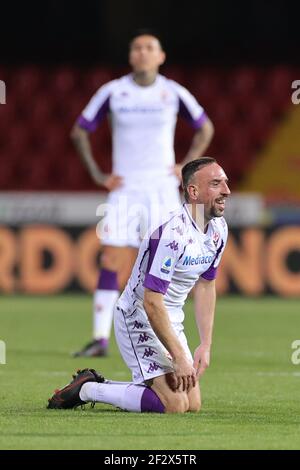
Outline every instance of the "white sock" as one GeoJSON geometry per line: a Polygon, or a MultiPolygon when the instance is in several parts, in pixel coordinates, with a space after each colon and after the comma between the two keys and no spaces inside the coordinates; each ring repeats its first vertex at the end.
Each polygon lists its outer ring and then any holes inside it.
{"type": "Polygon", "coordinates": [[[111,331],[113,316],[113,312],[114,306],[117,300],[119,295],[119,291],[112,290],[96,289],[94,296],[94,327],[93,331],[94,335],[94,339],[109,339],[111,331]]]}
{"type": "Polygon", "coordinates": [[[85,402],[99,402],[109,404],[131,412],[141,412],[141,399],[146,387],[142,385],[137,385],[130,383],[102,383],[88,382],[82,385],[79,396],[81,400],[85,402]]]}

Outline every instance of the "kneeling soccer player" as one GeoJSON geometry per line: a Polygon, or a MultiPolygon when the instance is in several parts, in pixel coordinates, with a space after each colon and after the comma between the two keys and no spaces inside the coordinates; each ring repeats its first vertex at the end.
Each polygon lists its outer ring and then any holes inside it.
{"type": "Polygon", "coordinates": [[[198,379],[209,365],[215,305],[215,281],[217,269],[227,241],[227,225],[223,217],[226,199],[229,195],[228,180],[224,171],[213,158],[204,157],[186,164],[182,171],[183,186],[186,202],[168,221],[153,232],[149,239],[143,241],[129,281],[115,308],[114,318],[115,332],[118,345],[124,360],[132,372],[134,382],[118,382],[107,380],[93,369],[86,369],[79,371],[70,384],[62,389],[57,391],[49,401],[48,408],[73,408],[88,402],[96,402],[107,403],[128,411],[138,412],[181,413],[188,411],[199,411],[201,406],[200,389],[198,379]],[[189,292],[195,285],[195,314],[201,343],[196,349],[193,358],[188,346],[183,326],[184,314],[182,308],[189,292]],[[201,209],[203,209],[203,220],[199,224],[201,209]]]}

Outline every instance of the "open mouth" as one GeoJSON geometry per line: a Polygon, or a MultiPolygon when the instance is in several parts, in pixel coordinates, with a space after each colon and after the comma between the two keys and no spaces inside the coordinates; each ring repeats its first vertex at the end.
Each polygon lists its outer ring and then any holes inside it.
{"type": "Polygon", "coordinates": [[[218,208],[224,210],[225,208],[225,199],[223,198],[217,198],[215,202],[218,208]]]}

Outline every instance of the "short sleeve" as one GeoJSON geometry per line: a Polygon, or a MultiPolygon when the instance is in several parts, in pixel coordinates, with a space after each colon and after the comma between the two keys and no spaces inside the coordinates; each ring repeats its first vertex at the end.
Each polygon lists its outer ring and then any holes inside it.
{"type": "Polygon", "coordinates": [[[180,116],[184,119],[190,124],[193,129],[197,129],[201,128],[204,123],[208,118],[202,106],[198,102],[194,96],[184,87],[180,85],[176,82],[172,81],[174,88],[179,100],[179,108],[178,112],[180,116]]]}
{"type": "Polygon", "coordinates": [[[82,112],[77,121],[77,124],[84,129],[90,132],[95,131],[101,122],[105,117],[109,111],[110,107],[110,96],[112,91],[114,80],[104,85],[98,89],[82,112]]]}
{"type": "Polygon", "coordinates": [[[177,235],[176,230],[170,230],[169,222],[160,227],[152,233],[149,242],[149,254],[148,263],[145,274],[144,287],[159,293],[165,294],[172,278],[176,264],[182,253],[183,249],[183,243],[181,238],[177,235]]]}

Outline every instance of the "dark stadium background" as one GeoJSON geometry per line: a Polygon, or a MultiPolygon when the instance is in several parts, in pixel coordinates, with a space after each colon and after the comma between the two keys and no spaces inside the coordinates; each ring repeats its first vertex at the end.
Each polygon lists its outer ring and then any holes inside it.
{"type": "Polygon", "coordinates": [[[298,25],[300,5],[296,2],[277,0],[239,2],[234,0],[188,1],[184,4],[170,0],[143,2],[136,0],[127,1],[115,0],[76,0],[72,1],[46,0],[39,3],[32,1],[22,2],[16,1],[4,2],[1,8],[1,28],[0,32],[1,62],[17,64],[27,62],[36,62],[42,64],[70,62],[92,64],[107,63],[126,64],[127,42],[133,30],[146,26],[154,28],[161,33],[168,53],[169,61],[184,64],[188,63],[226,65],[250,63],[256,64],[299,63],[299,52],[300,34],[298,25]]]}

